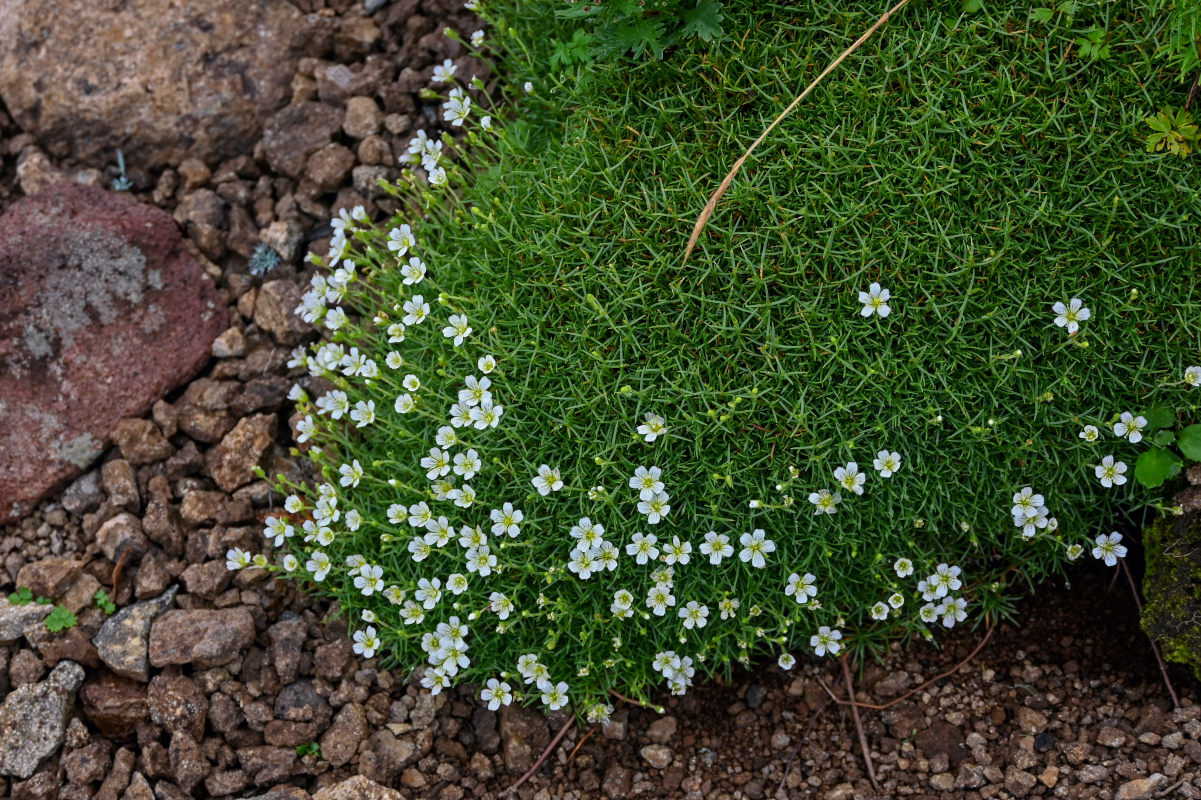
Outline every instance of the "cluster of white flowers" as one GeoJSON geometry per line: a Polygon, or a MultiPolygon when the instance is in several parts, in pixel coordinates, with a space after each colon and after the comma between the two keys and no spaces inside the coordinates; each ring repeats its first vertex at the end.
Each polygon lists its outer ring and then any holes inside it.
{"type": "Polygon", "coordinates": [[[660,468],[656,466],[647,467],[639,466],[635,471],[634,475],[629,478],[628,484],[631,489],[635,489],[638,493],[637,508],[640,513],[646,516],[648,524],[657,524],[671,512],[670,497],[665,490],[665,485],[661,478],[663,473],[660,468]]]}
{"type": "Polygon", "coordinates": [[[589,517],[582,517],[570,530],[570,537],[574,542],[569,554],[568,569],[582,580],[587,580],[594,573],[617,570],[619,552],[617,546],[603,538],[605,530],[603,525],[592,522],[589,517]]]}
{"type": "Polygon", "coordinates": [[[1054,533],[1058,528],[1058,522],[1056,518],[1049,516],[1049,509],[1044,503],[1044,496],[1035,492],[1032,488],[1027,486],[1013,495],[1011,511],[1014,526],[1019,529],[1023,538],[1033,538],[1041,528],[1054,533]]]}
{"type": "MultiPolygon", "coordinates": [[[[851,461],[833,471],[833,477],[839,487],[858,496],[863,495],[867,475],[861,471],[857,462],[851,461]]],[[[830,514],[836,513],[837,507],[842,501],[841,493],[823,488],[808,494],[809,503],[813,504],[815,515],[830,514]]],[[[897,451],[879,450],[873,460],[873,467],[882,478],[891,478],[901,467],[901,456],[897,451]]]]}
{"type": "Polygon", "coordinates": [[[518,671],[526,684],[533,684],[541,695],[541,701],[549,710],[554,711],[566,706],[569,701],[568,697],[569,685],[565,682],[556,683],[551,679],[548,668],[539,661],[537,655],[532,653],[523,655],[518,659],[517,665],[518,671]]]}
{"type": "Polygon", "coordinates": [[[694,660],[688,656],[681,657],[673,651],[668,650],[657,653],[652,661],[652,668],[664,677],[673,695],[683,695],[692,684],[692,679],[695,674],[694,660]]]}

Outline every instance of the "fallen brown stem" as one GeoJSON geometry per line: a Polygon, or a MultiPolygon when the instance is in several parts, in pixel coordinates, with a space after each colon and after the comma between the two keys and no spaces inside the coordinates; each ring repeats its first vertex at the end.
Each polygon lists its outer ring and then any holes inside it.
{"type": "Polygon", "coordinates": [[[858,705],[855,700],[852,677],[849,664],[849,652],[840,659],[852,713],[869,779],[876,793],[879,794],[880,788],[874,772],[874,768],[866,735],[859,712],[858,705]]]}
{"type": "MultiPolygon", "coordinates": [[[[1169,677],[1166,665],[1160,653],[1154,638],[1148,635],[1148,639],[1162,674],[1164,683],[1171,698],[1175,709],[1180,709],[1180,702],[1169,677]]],[[[1120,567],[1127,577],[1141,620],[1143,609],[1136,585],[1131,572],[1124,559],[1119,559],[1120,567]]]]}
{"type": "Polygon", "coordinates": [[[513,784],[502,792],[501,796],[509,796],[515,793],[517,789],[533,776],[553,751],[575,722],[575,717],[571,716],[559,731],[530,769],[513,784]]]}
{"type": "Polygon", "coordinates": [[[609,693],[616,698],[625,702],[662,713],[662,707],[640,700],[628,697],[613,689],[609,689],[609,693]]]}
{"type": "Polygon", "coordinates": [[[829,698],[825,698],[821,704],[811,715],[803,735],[792,750],[785,764],[782,776],[777,789],[777,795],[784,789],[786,780],[790,772],[791,767],[800,750],[808,740],[816,724],[818,718],[821,713],[830,702],[829,698]]]}
{"type": "MultiPolygon", "coordinates": [[[[996,627],[990,624],[983,638],[969,654],[954,667],[926,681],[917,687],[884,704],[852,703],[859,708],[874,710],[884,710],[905,700],[937,682],[943,678],[952,675],[974,658],[977,653],[981,650],[988,641],[996,627]]],[[[842,705],[851,705],[848,701],[838,699],[828,687],[822,684],[833,702],[842,705]]]]}
{"type": "Polygon", "coordinates": [[[735,163],[718,188],[710,197],[694,226],[683,259],[684,264],[688,260],[705,226],[715,211],[717,203],[727,190],[745,162],[757,147],[786,116],[830,73],[872,36],[894,14],[903,8],[910,0],[902,0],[887,11],[863,34],[849,47],[825,68],[787,108],[781,112],[735,163]]]}
{"type": "Polygon", "coordinates": [[[115,565],[112,574],[112,584],[113,600],[115,601],[118,588],[118,583],[122,569],[126,561],[130,551],[126,550],[121,556],[115,565]]]}
{"type": "Polygon", "coordinates": [[[568,765],[573,760],[576,754],[580,749],[596,731],[598,728],[595,726],[588,730],[588,731],[575,746],[567,758],[568,765]]]}

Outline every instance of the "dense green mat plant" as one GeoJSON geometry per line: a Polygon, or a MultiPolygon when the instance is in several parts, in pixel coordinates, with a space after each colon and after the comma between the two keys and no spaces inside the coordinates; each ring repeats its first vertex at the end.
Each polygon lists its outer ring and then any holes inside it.
{"type": "MultiPolygon", "coordinates": [[[[514,86],[502,122],[481,124],[479,90],[459,90],[445,108],[469,133],[457,142],[413,141],[414,169],[395,190],[409,209],[377,226],[351,213],[340,218],[330,258],[299,311],[327,331],[327,341],[293,356],[313,376],[295,389],[299,440],[325,476],[320,487],[298,487],[266,532],[277,556],[254,560],[337,598],[357,622],[356,651],[411,670],[423,664],[426,687],[478,681],[488,703],[537,702],[604,719],[612,691],[642,699],[767,653],[788,669],[798,652],[865,657],[891,642],[1012,613],[1013,598],[1087,552],[1112,564],[1125,552],[1114,520],[1163,498],[1126,475],[1144,434],[1198,418],[1201,348],[1197,173],[1183,162],[1145,153],[1141,113],[1171,76],[1153,56],[1156,22],[1144,1],[1076,4],[1074,21],[1032,18],[1020,4],[949,16],[941,4],[911,5],[779,127],[727,192],[686,267],[680,261],[694,218],[732,161],[809,79],[886,8],[726,1],[725,40],[670,50],[662,61],[548,74],[549,43],[569,35],[546,4],[489,8],[514,86]],[[1108,30],[1108,59],[1083,62],[1073,51],[1081,26],[1108,30]]],[[[231,569],[252,563],[248,553],[230,552],[231,569]]]]}

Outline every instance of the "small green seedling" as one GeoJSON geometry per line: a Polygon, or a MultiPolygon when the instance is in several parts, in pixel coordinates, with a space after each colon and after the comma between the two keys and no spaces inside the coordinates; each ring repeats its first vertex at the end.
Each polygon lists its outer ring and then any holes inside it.
{"type": "Polygon", "coordinates": [[[116,610],[116,604],[110,598],[107,592],[103,589],[100,589],[95,592],[94,599],[95,605],[107,615],[112,615],[116,610]]]}
{"type": "Polygon", "coordinates": [[[67,609],[61,606],[55,606],[45,620],[45,626],[47,630],[53,633],[60,632],[75,626],[78,621],[76,615],[67,609]]]}
{"type": "Polygon", "coordinates": [[[310,742],[310,743],[298,745],[296,748],[297,755],[302,758],[311,755],[320,760],[321,754],[319,742],[310,742]]]}
{"type": "Polygon", "coordinates": [[[16,591],[8,595],[8,600],[11,604],[16,605],[23,606],[33,602],[34,598],[33,594],[30,588],[26,586],[19,586],[16,591]]]}

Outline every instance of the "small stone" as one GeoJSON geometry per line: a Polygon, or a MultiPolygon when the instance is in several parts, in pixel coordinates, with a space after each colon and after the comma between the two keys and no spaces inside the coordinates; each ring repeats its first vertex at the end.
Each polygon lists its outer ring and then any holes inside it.
{"type": "Polygon", "coordinates": [[[122,747],[115,753],[111,770],[102,783],[95,796],[95,800],[116,800],[129,784],[136,758],[135,753],[128,748],[122,747]]]}
{"type": "Polygon", "coordinates": [[[9,679],[13,686],[21,686],[35,683],[41,679],[45,673],[45,666],[43,662],[33,650],[22,649],[12,656],[8,666],[9,679]]]}
{"type": "Polygon", "coordinates": [[[405,786],[411,788],[421,788],[425,786],[427,782],[423,773],[419,770],[413,767],[409,767],[403,771],[400,777],[400,782],[405,786]]]}
{"type": "Polygon", "coordinates": [[[1017,716],[1018,729],[1027,734],[1037,734],[1042,732],[1046,727],[1048,723],[1048,718],[1042,712],[1023,706],[1018,708],[1017,716]]]}
{"type": "Polygon", "coordinates": [[[1034,739],[1034,750],[1038,753],[1045,753],[1051,750],[1055,745],[1055,736],[1045,731],[1036,735],[1034,739]]]}
{"type": "Polygon", "coordinates": [[[167,611],[155,620],[151,628],[149,640],[149,660],[154,667],[162,667],[172,664],[191,664],[201,669],[225,664],[237,658],[240,652],[252,644],[255,636],[254,618],[247,607],[239,607],[217,610],[199,609],[167,611]]]}
{"type": "Polygon", "coordinates": [[[35,597],[44,597],[56,600],[66,591],[82,570],[83,562],[67,557],[52,557],[25,564],[17,574],[17,585],[29,588],[35,597]]]}
{"type": "Polygon", "coordinates": [[[175,451],[153,420],[137,418],[127,418],[119,421],[111,434],[111,438],[127,461],[135,466],[155,463],[166,459],[175,451]]]}
{"type": "Polygon", "coordinates": [[[285,263],[293,263],[299,254],[299,250],[304,237],[304,232],[300,225],[291,220],[276,220],[259,233],[260,240],[272,248],[285,263]]]}
{"type": "Polygon", "coordinates": [[[170,732],[184,732],[198,740],[203,737],[208,709],[208,702],[204,694],[192,679],[182,675],[164,674],[155,675],[148,688],[147,697],[151,721],[170,732]]]}
{"type": "Polygon", "coordinates": [[[1016,797],[1025,797],[1037,783],[1036,777],[1028,772],[1018,769],[1014,767],[1010,767],[1005,774],[1004,784],[1006,789],[1016,797]]]}
{"type": "Polygon", "coordinates": [[[148,781],[143,774],[139,772],[135,772],[132,776],[130,781],[124,792],[122,793],[121,800],[155,800],[155,796],[148,781]]]}
{"type": "Polygon", "coordinates": [[[665,745],[657,744],[651,744],[641,748],[640,753],[643,759],[652,767],[658,769],[664,769],[670,765],[674,756],[673,751],[665,745]]]}
{"type": "Polygon", "coordinates": [[[62,606],[73,613],[78,614],[94,604],[96,592],[102,588],[100,581],[94,576],[88,573],[83,573],[74,581],[60,599],[58,604],[62,606]]]}
{"type": "Polygon", "coordinates": [[[357,96],[349,98],[346,102],[345,115],[342,124],[342,130],[350,137],[356,139],[362,139],[379,132],[381,122],[381,115],[376,101],[370,97],[357,96]]]}
{"type": "Polygon", "coordinates": [[[111,754],[112,744],[105,740],[98,740],[65,755],[62,760],[69,784],[73,786],[87,786],[103,779],[107,773],[112,762],[111,754]]]}
{"type": "Polygon", "coordinates": [[[502,751],[507,771],[516,775],[524,774],[533,764],[535,759],[549,743],[550,735],[547,721],[544,715],[532,709],[514,705],[502,707],[499,714],[499,724],[502,746],[502,751]]]}
{"type": "Polygon", "coordinates": [[[148,716],[147,691],[145,684],[107,673],[102,673],[91,677],[80,687],[79,696],[85,716],[105,735],[116,737],[124,737],[133,733],[138,723],[148,716]]]}
{"type": "Polygon", "coordinates": [[[291,614],[273,625],[267,631],[271,644],[272,663],[281,682],[289,684],[293,682],[298,674],[302,650],[306,636],[306,623],[295,615],[291,614]]]}
{"type": "Polygon", "coordinates": [[[6,593],[0,593],[0,646],[8,645],[17,641],[28,627],[39,625],[52,610],[52,606],[35,603],[29,603],[25,605],[15,605],[9,602],[6,593]]]}
{"type": "Polygon", "coordinates": [[[1126,740],[1125,734],[1120,730],[1114,727],[1107,726],[1100,729],[1096,738],[1097,743],[1110,748],[1117,748],[1122,746],[1126,740]]]}
{"type": "Polygon", "coordinates": [[[297,768],[297,756],[294,748],[284,748],[268,746],[252,746],[240,748],[236,752],[239,763],[250,781],[257,785],[275,784],[287,780],[297,768]]]}
{"type": "Polygon", "coordinates": [[[246,345],[245,337],[240,329],[236,327],[229,327],[213,341],[211,353],[215,357],[221,359],[242,357],[245,353],[246,345]]]}
{"type": "Polygon", "coordinates": [[[201,187],[206,184],[211,176],[211,171],[204,162],[196,158],[187,158],[178,164],[177,171],[184,181],[183,187],[186,192],[190,192],[201,187]]]}
{"type": "Polygon", "coordinates": [[[210,475],[221,489],[229,492],[255,479],[254,468],[259,465],[275,437],[277,420],[275,415],[256,415],[240,419],[232,430],[224,436],[221,442],[206,453],[206,465],[210,475]]]}
{"type": "Polygon", "coordinates": [[[96,648],[99,658],[116,674],[130,679],[144,682],[149,680],[149,638],[154,621],[173,603],[178,588],[172,587],[161,595],[152,599],[139,602],[121,609],[106,620],[92,641],[96,648]]]}
{"type": "Polygon", "coordinates": [[[267,121],[262,138],[265,156],[272,169],[294,178],[299,178],[304,170],[308,157],[329,142],[332,135],[341,128],[343,112],[335,107],[313,102],[302,102],[284,108],[267,121]]]}
{"type": "Polygon", "coordinates": [[[322,758],[335,767],[340,766],[348,762],[357,750],[360,742],[368,736],[368,729],[366,717],[363,707],[355,703],[348,703],[341,709],[330,727],[321,738],[320,743],[322,758]]]}
{"type": "Polygon", "coordinates": [[[604,724],[602,728],[602,734],[607,739],[618,741],[624,740],[628,734],[628,710],[624,708],[618,708],[611,716],[610,721],[604,724]]]}
{"type": "Polygon", "coordinates": [[[0,774],[25,779],[31,776],[42,759],[56,752],[63,743],[69,713],[75,699],[75,694],[84,678],[84,670],[80,665],[70,661],[62,661],[43,682],[19,687],[9,694],[0,708],[0,774]]]}
{"type": "Polygon", "coordinates": [[[280,344],[290,346],[299,344],[306,335],[312,333],[313,329],[294,313],[294,309],[301,303],[302,292],[295,282],[286,280],[274,280],[263,284],[258,291],[254,308],[254,321],[260,328],[268,333],[280,344]]]}
{"type": "Polygon", "coordinates": [[[1077,779],[1083,783],[1100,783],[1106,780],[1109,775],[1109,771],[1106,767],[1095,764],[1091,764],[1083,767],[1077,772],[1077,779]]]}
{"type": "Polygon", "coordinates": [[[931,776],[930,781],[931,787],[939,791],[949,791],[955,788],[955,777],[948,772],[940,772],[931,776]]]}
{"type": "Polygon", "coordinates": [[[402,800],[403,796],[400,792],[386,787],[372,781],[361,775],[356,775],[346,780],[319,790],[313,796],[313,800],[402,800]]]}
{"type": "Polygon", "coordinates": [[[168,752],[170,766],[176,782],[185,793],[192,794],[194,789],[211,772],[211,766],[203,754],[199,745],[193,737],[183,732],[176,732],[172,735],[168,752]]]}
{"type": "Polygon", "coordinates": [[[678,722],[674,716],[666,716],[651,723],[647,730],[647,738],[653,742],[659,744],[667,744],[676,734],[678,727],[678,722]]]}
{"type": "Polygon", "coordinates": [[[628,797],[630,792],[632,775],[629,769],[619,764],[612,764],[605,772],[601,787],[605,794],[612,800],[624,800],[628,797]]]}
{"type": "Polygon", "coordinates": [[[229,569],[223,560],[214,560],[198,564],[193,564],[187,567],[180,575],[188,594],[211,600],[215,598],[228,588],[234,574],[229,569]]]}
{"type": "Polygon", "coordinates": [[[1115,796],[1115,800],[1145,800],[1154,796],[1163,784],[1168,780],[1166,776],[1160,773],[1154,773],[1147,777],[1130,781],[1122,785],[1118,790],[1115,796]]]}
{"type": "Polygon", "coordinates": [[[115,564],[123,560],[131,564],[138,562],[149,548],[150,544],[143,532],[141,522],[139,518],[127,512],[123,512],[110,519],[102,525],[96,535],[97,544],[106,557],[115,564]]]}
{"type": "Polygon", "coordinates": [[[131,464],[123,459],[113,459],[103,464],[101,469],[103,485],[109,497],[109,502],[114,506],[129,512],[137,512],[140,507],[140,496],[135,472],[131,464]]]}
{"type": "Polygon", "coordinates": [[[60,501],[64,509],[76,516],[80,517],[97,509],[104,500],[104,494],[101,484],[101,475],[100,470],[93,470],[80,476],[72,482],[64,492],[60,501]]]}
{"type": "Polygon", "coordinates": [[[1049,788],[1054,788],[1059,780],[1059,772],[1057,767],[1048,765],[1039,776],[1039,781],[1049,788]]]}
{"type": "Polygon", "coordinates": [[[352,168],[352,184],[356,191],[369,198],[375,198],[387,193],[381,185],[381,181],[388,182],[392,175],[389,168],[378,165],[368,165],[364,164],[352,168]]]}
{"type": "Polygon", "coordinates": [[[309,157],[306,166],[305,177],[312,182],[320,193],[332,192],[336,190],[354,166],[356,161],[355,153],[341,144],[331,143],[326,145],[309,157]]]}

